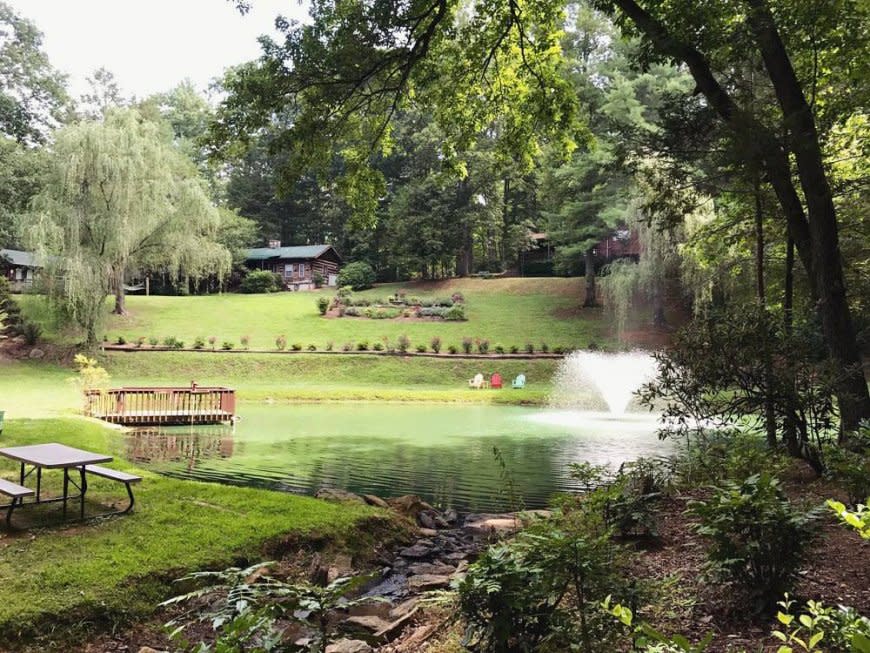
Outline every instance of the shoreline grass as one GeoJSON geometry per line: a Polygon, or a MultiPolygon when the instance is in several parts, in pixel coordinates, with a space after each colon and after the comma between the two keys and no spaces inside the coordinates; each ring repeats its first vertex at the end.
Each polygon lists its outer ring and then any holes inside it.
{"type": "MultiPolygon", "coordinates": [[[[23,638],[33,634],[43,625],[60,628],[79,620],[95,620],[109,625],[147,616],[169,593],[172,580],[188,570],[225,567],[240,560],[255,560],[279,553],[280,541],[327,540],[361,542],[361,530],[370,529],[375,519],[388,528],[389,518],[383,513],[363,505],[341,505],[287,493],[172,479],[136,468],[120,456],[122,439],[118,432],[89,420],[68,419],[10,420],[3,434],[4,444],[17,445],[54,441],[114,455],[113,468],[136,472],[145,478],[136,489],[136,508],[128,515],[60,525],[59,504],[53,504],[48,515],[25,508],[17,511],[14,520],[35,520],[28,530],[11,533],[0,530],[0,585],[11,600],[0,603],[0,625],[7,643],[12,636],[23,638]]],[[[93,502],[106,506],[126,497],[122,486],[98,478],[89,484],[89,510],[94,510],[93,502]]],[[[46,472],[43,487],[49,493],[57,493],[60,475],[46,472]]],[[[0,475],[14,480],[17,468],[14,462],[1,458],[0,475]]]]}

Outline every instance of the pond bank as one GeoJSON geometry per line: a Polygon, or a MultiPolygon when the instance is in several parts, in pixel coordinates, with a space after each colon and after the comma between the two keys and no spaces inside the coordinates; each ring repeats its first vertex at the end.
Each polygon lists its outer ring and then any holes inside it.
{"type": "MultiPolygon", "coordinates": [[[[152,614],[157,604],[172,594],[172,581],[188,571],[278,557],[303,545],[314,548],[330,545],[355,550],[376,547],[379,542],[404,537],[405,529],[389,512],[362,505],[336,504],[291,494],[170,479],[138,469],[118,455],[122,448],[119,432],[79,419],[22,420],[9,420],[3,433],[3,443],[19,445],[52,441],[115,455],[112,467],[140,474],[145,478],[136,491],[136,507],[130,515],[59,525],[56,513],[16,511],[16,523],[25,529],[17,532],[0,531],[0,580],[5,600],[0,605],[0,649],[21,650],[25,642],[33,642],[36,651],[47,647],[32,638],[40,632],[60,633],[62,638],[86,636],[89,631],[110,630],[152,614]]],[[[89,484],[88,513],[94,514],[123,498],[114,483],[99,480],[89,484]]],[[[57,492],[59,483],[54,474],[46,474],[42,486],[47,493],[57,492]]],[[[0,464],[0,475],[14,479],[15,465],[4,459],[0,464]]]]}

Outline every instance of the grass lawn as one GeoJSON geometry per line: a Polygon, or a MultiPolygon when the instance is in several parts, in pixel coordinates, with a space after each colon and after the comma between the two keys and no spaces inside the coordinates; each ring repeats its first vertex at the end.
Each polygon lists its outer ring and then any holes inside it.
{"type": "MultiPolygon", "coordinates": [[[[37,526],[11,533],[0,529],[0,582],[4,599],[0,604],[0,643],[30,633],[37,628],[71,628],[88,623],[108,624],[149,614],[158,602],[171,594],[170,581],[187,571],[202,568],[222,568],[242,559],[252,560],[275,554],[282,539],[293,538],[360,542],[360,526],[380,513],[367,507],[339,505],[290,494],[169,479],[138,470],[116,456],[121,449],[119,432],[82,419],[10,420],[1,439],[6,446],[56,441],[85,449],[116,454],[112,467],[136,472],[146,477],[136,488],[136,508],[126,516],[59,526],[59,504],[33,511],[21,510],[13,517],[20,526],[29,520],[37,526]]],[[[87,495],[104,508],[126,495],[122,485],[95,478],[87,495]]],[[[13,462],[0,457],[0,476],[15,480],[17,467],[13,462]]],[[[60,473],[45,472],[43,486],[56,493],[60,473]]],[[[100,506],[89,506],[95,513],[100,506]]]]}
{"type": "MultiPolygon", "coordinates": [[[[413,284],[385,284],[357,295],[384,297],[401,289],[420,297],[448,296],[454,292],[462,292],[466,300],[468,320],[463,322],[396,320],[374,320],[358,318],[322,318],[314,305],[319,296],[333,297],[335,288],[321,291],[262,295],[229,294],[191,297],[131,296],[127,298],[129,316],[110,316],[102,330],[111,342],[122,336],[131,343],[141,336],[163,338],[173,335],[191,346],[195,337],[216,336],[218,345],[226,340],[239,347],[242,335],[250,336],[250,348],[273,349],[277,335],[285,335],[289,346],[296,342],[304,347],[313,344],[322,350],[330,340],[338,350],[343,344],[367,341],[370,345],[388,338],[394,343],[400,334],[409,336],[413,345],[428,345],[434,336],[441,337],[445,352],[450,344],[459,347],[464,337],[489,339],[491,348],[496,345],[524,347],[529,342],[537,348],[544,342],[550,347],[587,347],[591,342],[606,343],[612,341],[601,310],[578,311],[584,280],[575,278],[508,278],[489,280],[465,279],[413,284]]],[[[46,334],[50,339],[70,339],[52,331],[36,298],[23,296],[24,313],[47,324],[46,334]]]]}

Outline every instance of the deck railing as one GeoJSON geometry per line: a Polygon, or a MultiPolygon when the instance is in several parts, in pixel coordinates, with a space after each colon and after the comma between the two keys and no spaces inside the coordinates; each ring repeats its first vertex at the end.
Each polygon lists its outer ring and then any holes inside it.
{"type": "Polygon", "coordinates": [[[223,387],[201,387],[194,384],[188,387],[127,387],[104,390],[85,390],[85,414],[113,423],[129,425],[200,424],[230,422],[235,414],[235,390],[223,387]]]}

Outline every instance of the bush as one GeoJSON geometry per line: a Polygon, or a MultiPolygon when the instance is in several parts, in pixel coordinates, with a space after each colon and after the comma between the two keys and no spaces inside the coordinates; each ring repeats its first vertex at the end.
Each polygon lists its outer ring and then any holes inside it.
{"type": "Polygon", "coordinates": [[[174,336],[169,336],[163,339],[163,346],[175,349],[184,349],[184,342],[178,339],[174,336]]]}
{"type": "Polygon", "coordinates": [[[427,349],[426,345],[422,344],[418,344],[417,346],[416,344],[416,349],[417,353],[424,353],[428,350],[427,349]]]}
{"type": "Polygon", "coordinates": [[[438,336],[434,336],[430,342],[430,347],[435,354],[440,353],[442,344],[441,338],[438,336]]]}
{"type": "Polygon", "coordinates": [[[406,335],[400,335],[397,340],[397,347],[399,351],[403,354],[407,352],[411,345],[410,338],[406,335]]]}
{"type": "Polygon", "coordinates": [[[549,351],[549,346],[545,343],[541,343],[540,347],[540,351],[543,353],[548,353],[549,351]]]}
{"type": "Polygon", "coordinates": [[[326,297],[320,297],[316,300],[316,304],[320,315],[325,315],[329,308],[330,300],[326,297]]]}
{"type": "Polygon", "coordinates": [[[139,349],[140,348],[144,345],[146,341],[146,337],[145,336],[141,336],[137,338],[136,345],[139,349]]]}
{"type": "Polygon", "coordinates": [[[344,343],[342,346],[342,351],[347,352],[349,352],[353,350],[353,344],[351,343],[344,343]]]}
{"type": "Polygon", "coordinates": [[[488,354],[489,350],[489,341],[486,339],[477,339],[477,345],[478,353],[483,354],[483,355],[488,354]]]}
{"type": "Polygon", "coordinates": [[[450,321],[462,321],[466,320],[466,316],[464,306],[460,304],[452,306],[443,313],[443,319],[450,321]]]}
{"type": "Polygon", "coordinates": [[[120,334],[117,338],[116,343],[118,345],[123,345],[127,344],[127,342],[124,336],[120,334]]]}
{"type": "Polygon", "coordinates": [[[418,316],[423,317],[431,317],[444,318],[448,310],[443,307],[433,306],[429,307],[424,307],[420,308],[418,312],[418,316]]]}
{"type": "Polygon", "coordinates": [[[334,342],[332,341],[328,341],[325,348],[326,351],[333,351],[334,347],[334,342]]]}
{"type": "Polygon", "coordinates": [[[223,341],[221,346],[222,350],[224,350],[228,351],[233,349],[234,347],[234,343],[230,341],[223,341]]]}
{"type": "Polygon", "coordinates": [[[42,327],[34,321],[26,320],[21,323],[19,328],[20,332],[24,339],[25,343],[30,346],[35,345],[39,340],[42,334],[42,327]]]}
{"type": "Polygon", "coordinates": [[[357,351],[368,351],[369,349],[369,343],[366,341],[361,341],[357,343],[356,348],[357,351]]]}
{"type": "Polygon", "coordinates": [[[495,353],[500,354],[504,354],[505,350],[504,346],[500,344],[496,344],[494,348],[495,353]]]}
{"type": "Polygon", "coordinates": [[[792,507],[779,482],[767,473],[753,475],[742,482],[728,482],[717,488],[708,500],[690,502],[689,512],[700,519],[695,531],[711,540],[707,553],[709,570],[715,575],[738,584],[755,600],[756,609],[760,611],[772,608],[778,598],[791,589],[813,533],[809,526],[815,514],[799,511],[792,507]]]}
{"type": "Polygon", "coordinates": [[[343,312],[340,311],[340,315],[341,314],[348,316],[358,317],[363,315],[364,313],[360,308],[353,306],[348,306],[350,307],[343,308],[343,312]]]}
{"type": "Polygon", "coordinates": [[[325,281],[324,276],[319,271],[315,271],[312,275],[312,280],[316,288],[321,288],[325,281]]]}
{"type": "Polygon", "coordinates": [[[824,447],[824,458],[827,477],[839,483],[847,493],[849,503],[854,505],[870,496],[870,423],[864,422],[858,434],[853,435],[848,442],[848,447],[832,444],[824,447]]]}
{"type": "Polygon", "coordinates": [[[246,350],[249,349],[250,337],[249,335],[244,335],[240,337],[240,341],[242,348],[246,350]]]}
{"type": "Polygon", "coordinates": [[[357,261],[348,264],[341,269],[338,276],[338,285],[342,287],[348,286],[357,291],[371,288],[375,281],[376,277],[375,272],[369,264],[363,261],[357,261]]]}
{"type": "Polygon", "coordinates": [[[216,336],[211,336],[208,338],[208,342],[210,345],[212,350],[216,349],[215,348],[216,342],[217,340],[216,336]]]}
{"type": "Polygon", "coordinates": [[[193,349],[200,350],[204,348],[205,346],[205,340],[202,336],[198,336],[194,339],[193,348],[193,349]]]}
{"type": "Polygon", "coordinates": [[[463,294],[460,292],[454,292],[451,297],[451,301],[455,304],[460,303],[464,303],[465,300],[463,294]]]}
{"type": "Polygon", "coordinates": [[[158,338],[154,336],[150,336],[148,340],[150,347],[154,347],[158,346],[159,342],[158,338]]]}
{"type": "Polygon", "coordinates": [[[472,350],[473,346],[473,342],[472,338],[468,337],[464,337],[462,341],[462,348],[465,354],[470,354],[472,350]]]}
{"type": "Polygon", "coordinates": [[[291,346],[291,350],[295,352],[298,352],[302,350],[302,346],[301,343],[293,343],[291,346]]]}
{"type": "Polygon", "coordinates": [[[313,351],[317,351],[317,349],[316,345],[312,344],[310,344],[307,346],[307,350],[313,352],[313,351]]]}
{"type": "Polygon", "coordinates": [[[287,339],[285,335],[279,335],[275,341],[276,348],[280,351],[284,351],[287,346],[287,339]]]}
{"type": "Polygon", "coordinates": [[[525,346],[525,352],[529,354],[533,354],[535,352],[535,348],[533,344],[528,342],[525,346]]]}
{"type": "Polygon", "coordinates": [[[255,270],[248,273],[241,282],[239,288],[242,293],[247,293],[251,294],[260,293],[270,293],[278,291],[282,288],[283,280],[277,275],[267,270],[255,270]]]}
{"type": "Polygon", "coordinates": [[[510,348],[510,352],[511,354],[515,354],[519,353],[519,347],[515,345],[512,345],[510,348]]]}
{"type": "Polygon", "coordinates": [[[371,348],[375,351],[382,351],[384,350],[384,346],[381,342],[376,342],[371,348]]]}
{"type": "Polygon", "coordinates": [[[449,345],[448,348],[448,353],[451,354],[457,354],[458,352],[458,348],[454,345],[449,345]]]}

